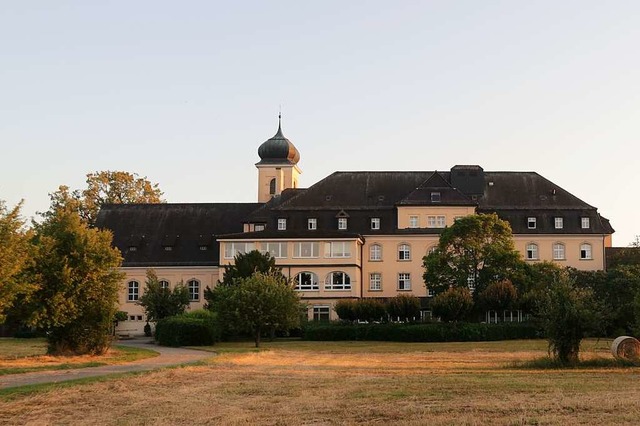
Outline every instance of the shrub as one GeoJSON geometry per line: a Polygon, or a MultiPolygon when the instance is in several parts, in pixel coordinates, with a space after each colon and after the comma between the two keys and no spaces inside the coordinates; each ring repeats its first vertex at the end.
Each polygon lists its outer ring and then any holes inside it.
{"type": "Polygon", "coordinates": [[[473,300],[469,290],[463,287],[453,287],[442,293],[436,296],[433,300],[431,305],[433,314],[437,317],[440,317],[442,321],[449,322],[459,321],[465,319],[473,307],[473,300]]]}
{"type": "Polygon", "coordinates": [[[166,318],[159,321],[156,326],[155,340],[161,345],[166,346],[198,346],[211,345],[220,339],[220,328],[218,324],[216,314],[205,310],[199,310],[180,315],[166,318]]]}
{"type": "Polygon", "coordinates": [[[380,321],[386,317],[386,312],[384,303],[379,300],[375,299],[360,299],[355,303],[357,318],[358,320],[370,322],[380,321]]]}
{"type": "Polygon", "coordinates": [[[392,319],[393,320],[397,319],[401,321],[411,321],[420,317],[420,301],[418,297],[411,295],[402,295],[402,294],[388,300],[386,306],[387,312],[392,319]]]}
{"type": "Polygon", "coordinates": [[[334,309],[341,320],[355,322],[358,318],[358,314],[356,306],[357,302],[356,300],[340,300],[335,304],[334,309]]]}
{"type": "Polygon", "coordinates": [[[487,287],[479,296],[480,301],[483,307],[488,310],[495,310],[500,311],[512,308],[515,304],[517,299],[517,292],[515,287],[511,281],[507,279],[500,281],[491,283],[487,287]]]}

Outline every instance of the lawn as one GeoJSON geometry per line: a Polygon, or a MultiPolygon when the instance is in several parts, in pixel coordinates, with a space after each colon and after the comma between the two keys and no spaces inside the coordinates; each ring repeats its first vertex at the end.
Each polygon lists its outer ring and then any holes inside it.
{"type": "MultiPolygon", "coordinates": [[[[395,424],[421,425],[426,424],[637,424],[640,417],[640,369],[632,367],[580,368],[567,370],[522,368],[521,363],[547,355],[544,341],[523,341],[467,343],[302,342],[297,341],[268,342],[260,351],[253,350],[250,343],[226,343],[212,348],[220,354],[206,364],[159,371],[152,373],[69,387],[54,388],[37,394],[0,399],[0,423],[149,424],[395,424]]],[[[608,352],[609,341],[590,341],[583,346],[585,359],[611,358],[608,352]]]]}
{"type": "Polygon", "coordinates": [[[157,356],[158,353],[150,350],[121,346],[113,346],[106,354],[99,356],[72,356],[56,357],[46,355],[46,341],[42,339],[26,339],[0,338],[0,375],[25,373],[34,371],[92,367],[106,365],[124,363],[146,358],[157,356]]]}

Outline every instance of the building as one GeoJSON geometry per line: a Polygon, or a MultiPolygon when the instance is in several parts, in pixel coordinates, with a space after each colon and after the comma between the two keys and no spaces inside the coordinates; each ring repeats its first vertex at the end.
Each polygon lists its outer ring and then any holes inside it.
{"type": "Polygon", "coordinates": [[[478,165],[456,165],[448,171],[335,172],[306,189],[298,188],[300,154],[294,145],[283,135],[280,124],[277,133],[258,148],[258,203],[160,204],[106,205],[99,212],[97,226],[113,231],[115,246],[121,250],[124,259],[122,269],[126,275],[120,299],[121,309],[129,313],[129,320],[118,325],[120,333],[141,333],[145,322],[142,309],[136,303],[143,290],[146,270],[154,268],[163,284],[170,287],[182,281],[188,288],[194,309],[202,306],[204,288],[215,286],[226,265],[232,262],[236,253],[256,249],[269,252],[283,269],[283,273],[294,280],[303,298],[309,304],[309,317],[315,319],[335,318],[332,305],[339,299],[368,297],[385,298],[404,293],[426,298],[432,296],[422,280],[422,257],[437,245],[440,232],[461,216],[493,212],[511,224],[516,247],[528,262],[550,261],[584,270],[605,269],[605,248],[611,246],[612,226],[596,209],[535,172],[486,171],[478,165]]]}

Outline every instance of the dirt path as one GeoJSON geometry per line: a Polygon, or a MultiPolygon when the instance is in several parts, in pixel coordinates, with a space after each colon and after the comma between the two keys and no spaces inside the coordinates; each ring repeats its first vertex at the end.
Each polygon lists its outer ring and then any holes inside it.
{"type": "Polygon", "coordinates": [[[193,363],[214,356],[211,352],[180,348],[173,348],[153,345],[148,338],[117,342],[120,345],[148,349],[158,352],[160,356],[139,360],[124,364],[64,370],[46,371],[18,374],[13,374],[0,376],[0,389],[36,384],[49,383],[55,383],[82,378],[104,376],[111,374],[146,371],[188,363],[193,363]]]}

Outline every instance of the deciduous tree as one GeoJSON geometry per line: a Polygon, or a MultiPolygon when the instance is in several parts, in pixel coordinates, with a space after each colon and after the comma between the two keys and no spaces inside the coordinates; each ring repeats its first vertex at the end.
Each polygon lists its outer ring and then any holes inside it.
{"type": "Polygon", "coordinates": [[[149,269],[146,273],[147,278],[143,295],[139,299],[138,304],[142,306],[149,322],[155,322],[167,317],[183,314],[189,305],[189,295],[187,287],[180,282],[172,289],[162,287],[159,281],[156,273],[153,269],[149,269]]]}

